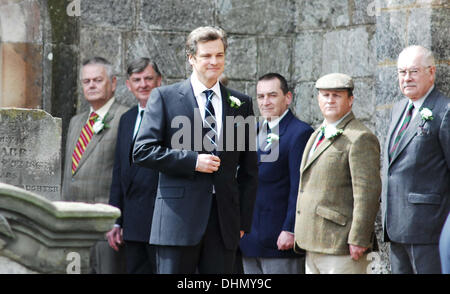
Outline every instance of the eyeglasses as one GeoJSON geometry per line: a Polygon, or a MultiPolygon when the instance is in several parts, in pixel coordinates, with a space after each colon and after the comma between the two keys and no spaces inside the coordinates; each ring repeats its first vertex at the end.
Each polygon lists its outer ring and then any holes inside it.
{"type": "MultiPolygon", "coordinates": [[[[417,76],[421,69],[419,68],[413,68],[411,69],[398,69],[398,75],[403,77],[407,75],[405,74],[409,74],[409,76],[417,76]]],[[[432,66],[428,66],[424,68],[429,68],[432,66]]]]}

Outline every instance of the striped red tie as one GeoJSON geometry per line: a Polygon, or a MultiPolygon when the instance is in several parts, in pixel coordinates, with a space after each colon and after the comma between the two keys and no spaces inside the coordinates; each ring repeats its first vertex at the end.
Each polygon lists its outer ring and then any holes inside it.
{"type": "Polygon", "coordinates": [[[323,142],[325,138],[324,133],[322,130],[318,141],[315,147],[316,150],[318,146],[323,142]]]}
{"type": "Polygon", "coordinates": [[[92,112],[87,123],[86,123],[82,129],[78,140],[76,144],[76,146],[72,155],[72,175],[76,170],[83,154],[94,133],[93,128],[95,121],[98,117],[98,115],[94,112],[92,112]]]}

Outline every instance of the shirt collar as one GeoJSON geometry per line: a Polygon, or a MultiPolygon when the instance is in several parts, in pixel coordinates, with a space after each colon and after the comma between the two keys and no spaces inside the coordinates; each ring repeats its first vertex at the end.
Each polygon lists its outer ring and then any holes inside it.
{"type": "MultiPolygon", "coordinates": [[[[199,97],[205,90],[209,90],[208,89],[204,84],[200,82],[195,72],[193,72],[191,76],[191,83],[194,93],[195,97],[199,97]]],[[[214,92],[217,97],[221,97],[220,92],[220,85],[218,80],[214,85],[214,86],[209,89],[214,91],[214,92]]]]}
{"type": "Polygon", "coordinates": [[[286,109],[284,113],[279,117],[273,120],[269,121],[265,120],[264,123],[268,122],[268,125],[270,129],[272,129],[277,126],[284,117],[285,117],[289,110],[289,109],[290,108],[286,109]]]}
{"type": "MultiPolygon", "coordinates": [[[[99,117],[102,121],[104,119],[109,110],[111,106],[114,102],[115,101],[115,97],[113,97],[109,99],[108,102],[94,112],[99,116],[99,117]]],[[[92,113],[94,111],[91,105],[90,109],[90,113],[92,113]]]]}
{"type": "Polygon", "coordinates": [[[141,111],[145,111],[145,107],[144,109],[138,102],[138,114],[142,113],[141,112],[141,111]]]}
{"type": "Polygon", "coordinates": [[[350,114],[352,110],[351,110],[347,113],[341,118],[337,121],[332,123],[328,123],[325,118],[324,122],[323,120],[322,126],[326,126],[330,125],[336,127],[338,126],[340,122],[341,122],[350,114]]]}
{"type": "Polygon", "coordinates": [[[414,105],[414,109],[415,109],[419,110],[422,106],[425,100],[429,95],[434,88],[434,84],[433,84],[425,95],[419,99],[418,99],[414,101],[408,100],[411,101],[414,105]]]}

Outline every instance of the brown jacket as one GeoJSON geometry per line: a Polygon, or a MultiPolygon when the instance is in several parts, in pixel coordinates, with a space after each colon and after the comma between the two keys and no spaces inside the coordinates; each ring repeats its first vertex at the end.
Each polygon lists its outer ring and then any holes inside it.
{"type": "Polygon", "coordinates": [[[295,241],[297,246],[308,251],[328,254],[343,255],[349,254],[349,244],[365,247],[371,247],[374,239],[374,223],[379,207],[379,199],[381,191],[380,164],[380,147],[377,137],[366,127],[350,113],[336,128],[343,129],[343,133],[332,139],[325,139],[314,152],[312,156],[308,161],[308,154],[320,130],[316,130],[311,136],[304,151],[300,170],[301,174],[297,204],[297,210],[295,228],[295,241]]]}

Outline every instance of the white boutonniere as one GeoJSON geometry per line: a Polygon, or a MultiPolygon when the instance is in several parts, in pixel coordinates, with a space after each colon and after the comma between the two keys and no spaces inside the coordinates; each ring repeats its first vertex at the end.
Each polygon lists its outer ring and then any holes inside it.
{"type": "Polygon", "coordinates": [[[94,123],[93,128],[94,134],[98,134],[103,130],[109,128],[109,126],[105,121],[108,114],[106,114],[104,118],[101,121],[100,117],[97,117],[96,121],[94,123]]]}
{"type": "Polygon", "coordinates": [[[427,108],[421,108],[420,113],[422,120],[426,121],[431,120],[433,120],[433,114],[431,110],[427,108]]]}
{"type": "Polygon", "coordinates": [[[274,142],[279,140],[279,136],[273,133],[272,133],[268,134],[268,135],[266,140],[267,144],[272,144],[274,142]]]}
{"type": "Polygon", "coordinates": [[[343,132],[343,130],[342,129],[338,129],[335,127],[331,125],[327,125],[326,127],[322,126],[321,129],[321,130],[324,134],[324,137],[327,139],[332,139],[342,134],[343,132]]]}
{"type": "Polygon", "coordinates": [[[229,96],[228,98],[230,105],[232,108],[236,108],[236,109],[240,107],[241,105],[245,103],[245,102],[240,101],[239,99],[233,96],[229,96]]]}
{"type": "Polygon", "coordinates": [[[279,136],[273,133],[269,133],[266,139],[266,141],[267,145],[265,146],[264,151],[265,151],[269,150],[274,142],[279,141],[279,136]]]}

